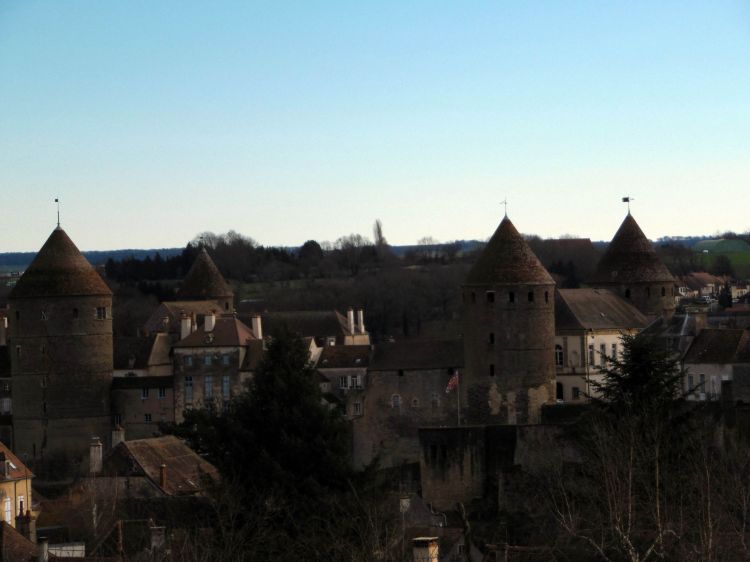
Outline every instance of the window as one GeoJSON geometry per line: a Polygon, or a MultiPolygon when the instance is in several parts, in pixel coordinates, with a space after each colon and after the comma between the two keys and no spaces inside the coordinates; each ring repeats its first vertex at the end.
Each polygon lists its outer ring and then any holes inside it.
{"type": "Polygon", "coordinates": [[[213,398],[213,375],[204,375],[204,400],[207,401],[213,398]]]}
{"type": "Polygon", "coordinates": [[[411,407],[414,408],[419,408],[420,403],[418,398],[413,398],[411,402],[411,407]]]}
{"type": "Polygon", "coordinates": [[[15,316],[16,316],[16,320],[19,321],[20,319],[20,311],[16,311],[15,316]]]}
{"type": "Polygon", "coordinates": [[[211,355],[205,355],[204,358],[204,365],[209,366],[212,364],[212,359],[211,355]]]}
{"type": "Polygon", "coordinates": [[[581,395],[579,387],[572,387],[572,399],[575,400],[579,400],[581,395]]]}
{"type": "Polygon", "coordinates": [[[490,364],[489,367],[489,376],[494,376],[495,374],[495,366],[494,364],[490,364]]]}
{"type": "Polygon", "coordinates": [[[356,375],[352,376],[352,383],[353,387],[357,389],[361,389],[363,388],[361,375],[356,375]]]}
{"type": "Polygon", "coordinates": [[[545,291],[544,294],[544,299],[545,303],[548,303],[549,301],[549,295],[548,291],[545,291]]]}
{"type": "Polygon", "coordinates": [[[490,332],[489,335],[488,341],[490,345],[494,344],[495,340],[495,336],[493,332],[490,332]]]}
{"type": "Polygon", "coordinates": [[[356,415],[357,416],[362,414],[362,403],[360,402],[354,402],[352,406],[352,415],[356,415]]]}
{"type": "Polygon", "coordinates": [[[534,293],[533,291],[529,291],[528,294],[528,302],[533,303],[534,301],[534,293]]]}
{"type": "Polygon", "coordinates": [[[7,524],[12,524],[12,503],[10,498],[6,497],[4,501],[4,518],[7,524]]]}
{"type": "Polygon", "coordinates": [[[348,385],[347,376],[339,376],[339,387],[340,389],[344,389],[348,387],[348,385]]]}
{"type": "Polygon", "coordinates": [[[606,346],[604,343],[600,344],[600,367],[604,368],[606,365],[606,346]]]}
{"type": "Polygon", "coordinates": [[[230,358],[231,358],[229,354],[223,354],[222,357],[222,364],[225,365],[230,365],[230,358]]]}
{"type": "Polygon", "coordinates": [[[699,391],[701,392],[705,392],[705,374],[700,374],[699,377],[700,382],[699,383],[699,391]]]}
{"type": "Polygon", "coordinates": [[[164,387],[160,387],[158,390],[158,398],[161,399],[165,399],[166,397],[166,388],[164,387]]]}
{"type": "Polygon", "coordinates": [[[666,289],[667,288],[663,287],[661,289],[661,295],[662,297],[666,296],[666,289]]]}
{"type": "Polygon", "coordinates": [[[614,360],[618,359],[617,358],[618,348],[617,343],[612,343],[611,346],[611,358],[614,360]]]}
{"type": "Polygon", "coordinates": [[[11,398],[4,398],[0,399],[0,413],[5,414],[11,414],[11,398]]]}
{"type": "Polygon", "coordinates": [[[152,421],[152,415],[148,413],[146,414],[144,414],[144,422],[147,423],[151,423],[152,421]]]}
{"type": "Polygon", "coordinates": [[[185,386],[185,402],[193,402],[193,381],[192,376],[187,376],[184,378],[185,386]]]}
{"type": "Polygon", "coordinates": [[[72,315],[74,319],[78,319],[79,315],[79,311],[78,308],[73,308],[72,313],[72,315]]]}
{"type": "Polygon", "coordinates": [[[630,289],[626,289],[625,292],[625,297],[626,299],[630,299],[631,297],[631,293],[630,289]]]}
{"type": "Polygon", "coordinates": [[[223,400],[230,400],[230,376],[225,374],[222,378],[222,396],[223,400]]]}
{"type": "Polygon", "coordinates": [[[471,302],[474,303],[476,302],[476,293],[472,291],[471,294],[471,302]]]}
{"type": "Polygon", "coordinates": [[[561,368],[564,366],[564,359],[563,350],[562,346],[558,344],[559,345],[555,345],[555,363],[556,367],[561,368]]]}
{"type": "Polygon", "coordinates": [[[689,374],[688,377],[688,386],[687,391],[689,392],[693,392],[694,388],[694,376],[691,374],[689,374]]]}
{"type": "Polygon", "coordinates": [[[404,371],[403,369],[399,369],[398,372],[398,376],[402,377],[403,375],[404,377],[404,371]]]}
{"type": "Polygon", "coordinates": [[[141,398],[143,399],[147,399],[149,396],[149,388],[147,387],[143,387],[141,393],[141,398]]]}
{"type": "Polygon", "coordinates": [[[515,301],[515,296],[513,291],[509,292],[509,303],[514,303],[515,301]]]}
{"type": "Polygon", "coordinates": [[[431,398],[431,405],[433,409],[439,408],[440,404],[440,398],[439,393],[435,392],[433,392],[431,398]]]}
{"type": "Polygon", "coordinates": [[[495,301],[495,292],[493,291],[487,291],[486,294],[486,299],[487,303],[494,303],[495,301]]]}
{"type": "Polygon", "coordinates": [[[646,293],[647,297],[650,297],[650,287],[646,287],[646,293]]]}
{"type": "Polygon", "coordinates": [[[105,307],[96,307],[95,312],[95,319],[100,320],[105,320],[107,317],[107,308],[105,307]]]}
{"type": "Polygon", "coordinates": [[[185,366],[191,367],[193,364],[193,357],[190,355],[185,355],[183,358],[183,362],[185,366]]]}
{"type": "Polygon", "coordinates": [[[401,402],[401,398],[399,394],[393,394],[391,397],[391,407],[394,408],[400,408],[401,402]]]}
{"type": "Polygon", "coordinates": [[[20,345],[16,345],[16,356],[19,360],[21,356],[21,347],[20,345]]]}
{"type": "Polygon", "coordinates": [[[47,312],[44,310],[42,310],[41,313],[41,319],[42,321],[46,321],[48,319],[47,312]]]}
{"type": "Polygon", "coordinates": [[[588,361],[589,365],[594,365],[595,363],[595,357],[594,346],[595,345],[591,344],[588,347],[588,361]]]}

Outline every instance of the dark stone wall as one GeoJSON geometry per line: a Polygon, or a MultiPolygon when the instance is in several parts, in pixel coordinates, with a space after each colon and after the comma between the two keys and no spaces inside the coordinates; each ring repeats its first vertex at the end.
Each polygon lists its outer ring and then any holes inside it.
{"type": "Polygon", "coordinates": [[[91,437],[98,436],[107,444],[111,428],[110,393],[113,364],[113,353],[111,312],[112,300],[110,296],[70,297],[17,299],[10,302],[9,348],[11,360],[14,438],[15,452],[23,458],[34,459],[62,453],[74,461],[87,458],[91,437]],[[97,308],[106,308],[106,319],[97,319],[97,308]]]}
{"type": "Polygon", "coordinates": [[[463,311],[465,366],[465,383],[462,388],[463,402],[468,405],[465,412],[467,423],[539,423],[541,405],[555,400],[554,336],[554,285],[499,285],[495,286],[463,286],[463,311]],[[487,292],[494,292],[494,300],[489,302],[487,292]],[[529,301],[529,293],[533,293],[533,302],[529,301]],[[494,365],[494,376],[490,370],[490,365],[494,365]]]}

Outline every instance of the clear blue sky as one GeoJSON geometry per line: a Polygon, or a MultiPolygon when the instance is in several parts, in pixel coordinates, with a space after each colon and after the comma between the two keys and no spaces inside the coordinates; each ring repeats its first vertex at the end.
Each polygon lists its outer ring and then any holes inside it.
{"type": "Polygon", "coordinates": [[[198,232],[236,230],[268,245],[296,245],[312,238],[323,242],[354,231],[371,237],[373,220],[380,218],[391,243],[411,243],[428,234],[440,240],[489,237],[503,215],[501,202],[507,195],[510,215],[519,230],[548,237],[569,234],[609,240],[625,214],[621,195],[635,196],[633,213],[649,237],[750,230],[750,2],[605,2],[456,2],[378,2],[68,1],[1,0],[0,9],[0,251],[37,250],[54,226],[54,196],[63,200],[63,226],[82,249],[182,246],[198,232]]]}

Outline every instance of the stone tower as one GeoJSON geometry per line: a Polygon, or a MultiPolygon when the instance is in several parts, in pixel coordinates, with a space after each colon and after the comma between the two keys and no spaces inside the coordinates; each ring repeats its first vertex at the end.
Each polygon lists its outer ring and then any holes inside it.
{"type": "Polygon", "coordinates": [[[100,276],[81,254],[66,233],[58,226],[52,233],[9,295],[9,349],[11,356],[14,450],[19,455],[32,461],[49,460],[62,454],[76,465],[86,458],[92,437],[98,437],[106,443],[111,427],[109,398],[113,363],[112,322],[111,317],[112,293],[100,276]]]}
{"type": "Polygon", "coordinates": [[[223,277],[212,259],[204,248],[202,248],[184,279],[179,292],[180,300],[216,300],[221,304],[223,311],[227,312],[233,310],[234,292],[223,277]]]}
{"type": "Polygon", "coordinates": [[[468,275],[463,288],[463,321],[465,372],[462,382],[462,400],[465,410],[465,419],[470,423],[522,424],[539,422],[541,405],[555,399],[554,333],[554,281],[506,215],[468,275]]]}
{"type": "Polygon", "coordinates": [[[661,316],[672,316],[675,308],[675,279],[657,255],[652,244],[646,237],[631,214],[628,213],[605,252],[589,285],[593,287],[609,289],[630,301],[633,305],[650,318],[661,316]]]}

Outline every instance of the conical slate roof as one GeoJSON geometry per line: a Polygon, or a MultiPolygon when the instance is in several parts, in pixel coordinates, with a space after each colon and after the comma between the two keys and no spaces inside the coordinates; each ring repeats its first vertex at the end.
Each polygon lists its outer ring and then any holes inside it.
{"type": "Polygon", "coordinates": [[[546,284],[553,285],[554,281],[507,216],[502,221],[484,249],[478,260],[468,274],[466,284],[546,284]]]}
{"type": "Polygon", "coordinates": [[[674,278],[664,264],[657,255],[652,244],[646,237],[631,214],[628,213],[601,259],[591,283],[627,283],[674,282],[674,278]]]}
{"type": "Polygon", "coordinates": [[[106,295],[111,296],[112,292],[102,278],[83,256],[64,230],[58,226],[52,233],[10,293],[8,299],[43,297],[106,295]]]}
{"type": "Polygon", "coordinates": [[[231,288],[227,283],[211,258],[203,247],[184,279],[179,293],[181,298],[201,300],[210,299],[229,298],[233,298],[233,292],[231,288]]]}

